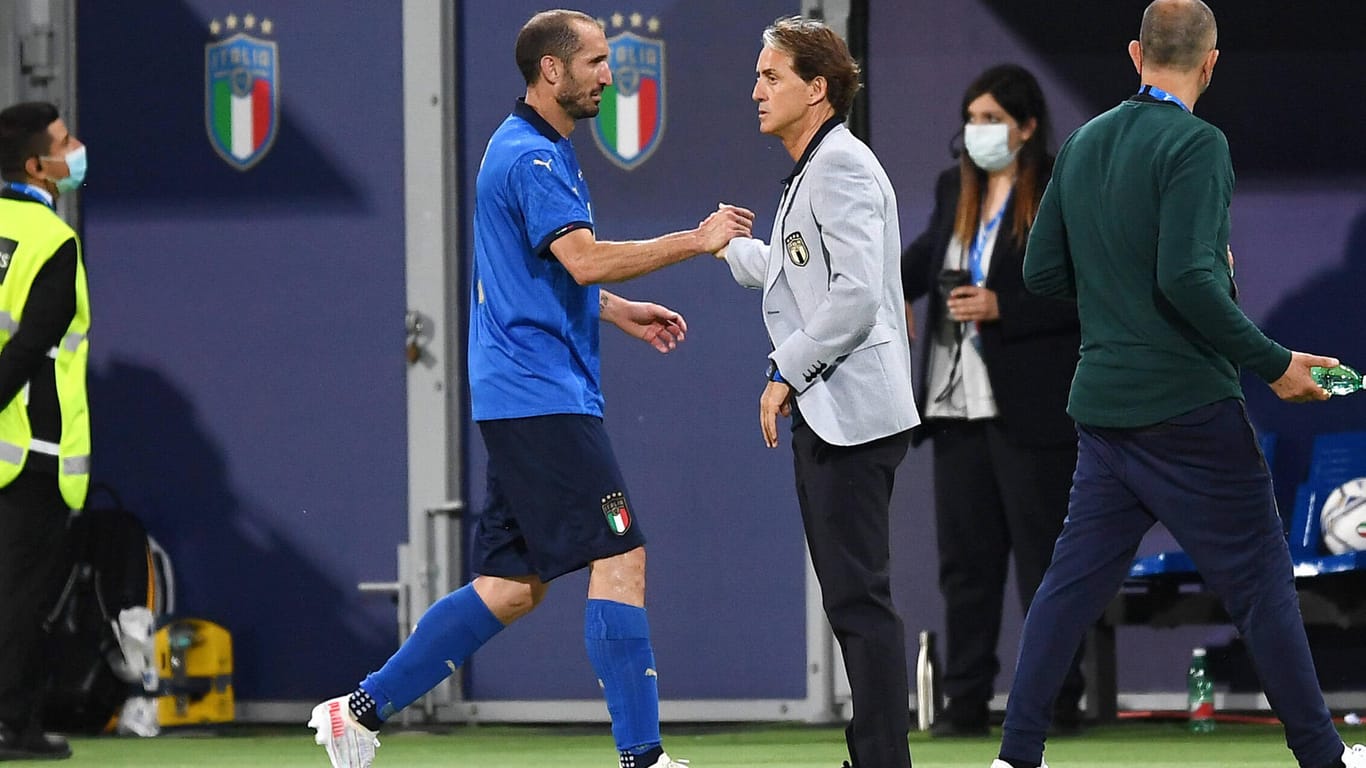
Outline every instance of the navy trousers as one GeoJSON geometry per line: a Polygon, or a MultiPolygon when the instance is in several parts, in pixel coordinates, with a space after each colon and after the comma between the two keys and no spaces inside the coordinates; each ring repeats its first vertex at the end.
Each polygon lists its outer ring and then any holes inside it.
{"type": "Polygon", "coordinates": [[[1048,569],[1026,617],[1014,683],[1010,692],[1000,755],[1006,759],[1040,763],[1053,700],[1086,631],[1113,598],[1126,575],[1140,540],[1155,521],[1161,521],[1192,559],[1208,587],[1218,595],[1243,638],[1270,705],[1285,726],[1287,744],[1302,768],[1334,765],[1344,750],[1319,688],[1295,592],[1291,562],[1274,499],[1270,475],[1240,399],[1229,399],[1205,406],[1162,423],[1139,429],[1079,428],[1079,453],[1067,517],[1048,569]]]}

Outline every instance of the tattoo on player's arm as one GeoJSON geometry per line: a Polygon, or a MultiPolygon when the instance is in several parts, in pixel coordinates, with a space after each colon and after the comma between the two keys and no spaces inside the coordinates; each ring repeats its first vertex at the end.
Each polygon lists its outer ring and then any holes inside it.
{"type": "Polygon", "coordinates": [[[615,322],[610,316],[615,310],[613,309],[615,296],[607,290],[600,289],[599,298],[599,314],[600,320],[607,322],[615,322]]]}

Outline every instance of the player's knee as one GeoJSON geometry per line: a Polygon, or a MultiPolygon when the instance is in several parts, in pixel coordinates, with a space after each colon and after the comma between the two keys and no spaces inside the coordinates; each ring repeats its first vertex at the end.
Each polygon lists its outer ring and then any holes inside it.
{"type": "Polygon", "coordinates": [[[504,624],[509,624],[531,612],[544,598],[548,590],[548,584],[535,577],[517,578],[518,579],[496,577],[478,576],[474,583],[475,589],[492,613],[504,624]]]}
{"type": "Polygon", "coordinates": [[[502,597],[499,608],[494,612],[504,624],[508,624],[530,613],[539,603],[545,591],[540,592],[530,585],[519,584],[515,587],[510,587],[502,591],[502,597]]]}
{"type": "Polygon", "coordinates": [[[538,580],[528,585],[529,589],[530,606],[527,611],[535,608],[542,602],[548,591],[549,585],[538,580]]]}

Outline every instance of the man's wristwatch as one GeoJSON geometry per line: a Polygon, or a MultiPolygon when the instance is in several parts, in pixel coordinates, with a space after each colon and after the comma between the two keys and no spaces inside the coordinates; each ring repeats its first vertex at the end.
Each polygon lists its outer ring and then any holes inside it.
{"type": "Polygon", "coordinates": [[[786,383],[784,378],[781,375],[777,367],[776,362],[770,359],[767,371],[766,376],[769,381],[780,383],[786,383]]]}

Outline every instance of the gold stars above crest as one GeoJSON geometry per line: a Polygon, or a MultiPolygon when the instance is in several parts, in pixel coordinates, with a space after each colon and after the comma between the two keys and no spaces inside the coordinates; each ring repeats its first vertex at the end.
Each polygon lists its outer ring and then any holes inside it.
{"type": "Polygon", "coordinates": [[[266,35],[273,34],[275,25],[269,17],[258,17],[253,13],[249,12],[242,16],[230,13],[221,21],[215,17],[209,24],[209,31],[215,36],[239,32],[259,32],[266,35]]]}
{"type": "Polygon", "coordinates": [[[651,33],[658,33],[661,27],[661,21],[656,17],[652,16],[648,19],[638,12],[633,12],[628,15],[620,12],[616,12],[607,17],[600,17],[595,20],[605,31],[609,29],[618,30],[628,26],[632,29],[639,29],[643,27],[651,33]]]}

